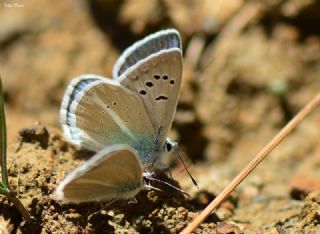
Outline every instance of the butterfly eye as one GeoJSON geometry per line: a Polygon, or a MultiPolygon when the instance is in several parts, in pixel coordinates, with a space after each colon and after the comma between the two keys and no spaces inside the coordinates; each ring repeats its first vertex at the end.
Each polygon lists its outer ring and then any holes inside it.
{"type": "Polygon", "coordinates": [[[165,148],[167,152],[170,152],[172,149],[172,145],[170,143],[166,142],[165,144],[165,148]]]}
{"type": "Polygon", "coordinates": [[[177,142],[175,142],[171,140],[168,138],[167,138],[165,142],[164,147],[165,149],[164,150],[169,153],[170,152],[174,150],[175,149],[177,149],[177,142]]]}

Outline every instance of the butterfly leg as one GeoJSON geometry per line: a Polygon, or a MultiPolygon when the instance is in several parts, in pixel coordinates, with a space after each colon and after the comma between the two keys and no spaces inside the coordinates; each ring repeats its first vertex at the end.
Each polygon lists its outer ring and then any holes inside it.
{"type": "Polygon", "coordinates": [[[94,216],[98,214],[103,210],[115,202],[119,200],[120,199],[114,199],[110,201],[97,211],[90,214],[88,218],[89,219],[90,219],[94,216]]]}
{"type": "Polygon", "coordinates": [[[137,204],[138,202],[136,198],[134,197],[133,197],[129,199],[128,204],[137,204]]]}

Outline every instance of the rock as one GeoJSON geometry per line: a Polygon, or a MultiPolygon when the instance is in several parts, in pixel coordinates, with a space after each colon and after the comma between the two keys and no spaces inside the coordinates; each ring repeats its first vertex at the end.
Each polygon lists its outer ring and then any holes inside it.
{"type": "Polygon", "coordinates": [[[316,190],[319,190],[320,188],[320,178],[318,177],[298,176],[294,176],[290,183],[290,194],[292,198],[301,200],[305,198],[308,194],[316,190]]]}

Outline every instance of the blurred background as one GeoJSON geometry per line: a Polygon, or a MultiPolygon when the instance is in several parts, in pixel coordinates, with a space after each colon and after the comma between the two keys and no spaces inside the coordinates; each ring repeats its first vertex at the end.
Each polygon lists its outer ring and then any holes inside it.
{"type": "MultiPolygon", "coordinates": [[[[86,73],[93,73],[110,77],[114,63],[123,50],[137,40],[160,29],[176,28],[181,34],[184,51],[184,72],[180,98],[171,136],[179,141],[182,151],[196,163],[189,167],[199,183],[201,188],[216,194],[295,114],[305,104],[320,91],[320,2],[316,0],[270,0],[256,1],[234,0],[122,0],[84,0],[48,1],[26,0],[2,0],[0,7],[0,71],[3,81],[6,103],[9,143],[16,138],[20,129],[39,121],[48,126],[59,128],[59,111],[61,100],[67,85],[73,77],[86,73]]],[[[245,183],[249,185],[241,192],[249,198],[260,194],[299,199],[315,189],[319,189],[320,174],[319,165],[320,113],[319,110],[302,123],[297,129],[257,170],[245,183]],[[298,195],[292,195],[296,188],[301,190],[298,195]]],[[[195,189],[188,178],[181,177],[180,182],[184,188],[192,193],[195,189]]]]}

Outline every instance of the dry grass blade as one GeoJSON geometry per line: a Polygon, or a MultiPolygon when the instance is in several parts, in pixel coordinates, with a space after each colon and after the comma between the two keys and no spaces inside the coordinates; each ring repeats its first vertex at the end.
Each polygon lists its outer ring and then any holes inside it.
{"type": "Polygon", "coordinates": [[[261,161],[267,157],[273,149],[283,141],[288,134],[292,132],[298,124],[314,110],[320,105],[320,94],[317,96],[304,106],[304,108],[277,134],[254,158],[227,186],[193,221],[180,233],[187,234],[191,233],[212,213],[228,196],[255,168],[259,165],[261,161]]]}

